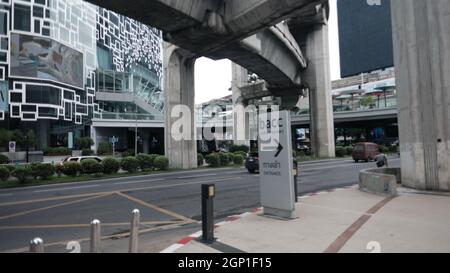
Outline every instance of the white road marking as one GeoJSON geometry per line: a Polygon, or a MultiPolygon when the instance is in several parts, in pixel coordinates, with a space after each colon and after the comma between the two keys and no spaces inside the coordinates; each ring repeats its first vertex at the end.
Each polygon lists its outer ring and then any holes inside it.
{"type": "Polygon", "coordinates": [[[12,196],[14,194],[10,193],[6,193],[8,194],[0,194],[0,197],[12,196]]]}
{"type": "Polygon", "coordinates": [[[191,176],[187,176],[177,177],[177,179],[184,179],[197,178],[206,177],[213,176],[217,176],[217,174],[207,174],[203,175],[199,175],[191,176]]]}
{"type": "Polygon", "coordinates": [[[34,191],[34,193],[38,193],[47,192],[56,191],[73,190],[87,188],[97,187],[101,186],[97,184],[95,185],[81,186],[75,187],[59,188],[55,189],[43,190],[34,191]]]}
{"type": "Polygon", "coordinates": [[[160,252],[161,253],[173,253],[180,248],[184,246],[185,245],[179,244],[174,244],[169,247],[160,252]]]}
{"type": "Polygon", "coordinates": [[[153,182],[162,181],[167,179],[154,179],[152,180],[141,180],[135,181],[123,182],[119,182],[113,184],[115,185],[120,185],[133,184],[138,183],[153,182]]]}

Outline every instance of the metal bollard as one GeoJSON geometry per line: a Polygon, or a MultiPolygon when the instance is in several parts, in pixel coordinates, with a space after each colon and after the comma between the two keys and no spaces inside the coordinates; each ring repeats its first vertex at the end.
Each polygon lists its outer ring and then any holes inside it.
{"type": "Polygon", "coordinates": [[[214,206],[215,188],[215,184],[203,184],[202,187],[202,236],[203,242],[208,243],[212,243],[214,240],[214,206]]]}
{"type": "Polygon", "coordinates": [[[42,239],[38,237],[30,241],[30,253],[44,253],[44,244],[42,239]]]}
{"type": "Polygon", "coordinates": [[[96,219],[91,222],[90,247],[90,252],[93,253],[100,253],[101,245],[101,224],[99,220],[96,219]]]}
{"type": "Polygon", "coordinates": [[[138,209],[134,209],[132,212],[131,224],[130,229],[130,234],[129,249],[129,253],[138,253],[138,239],[139,235],[140,217],[140,212],[138,209]]]}

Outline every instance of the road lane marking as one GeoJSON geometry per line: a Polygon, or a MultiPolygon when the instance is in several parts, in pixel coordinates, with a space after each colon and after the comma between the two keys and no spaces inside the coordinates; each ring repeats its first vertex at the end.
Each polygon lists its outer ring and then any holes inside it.
{"type": "Polygon", "coordinates": [[[64,206],[68,205],[82,202],[98,198],[110,195],[111,194],[101,194],[103,195],[94,196],[86,198],[62,203],[49,206],[41,208],[33,209],[20,212],[9,215],[3,216],[0,217],[0,220],[2,220],[19,216],[27,215],[28,214],[41,211],[64,206]]]}
{"type": "Polygon", "coordinates": [[[207,174],[203,175],[189,176],[176,177],[178,178],[176,179],[183,179],[196,178],[207,177],[212,176],[216,176],[219,174],[207,174]]]}
{"type": "Polygon", "coordinates": [[[140,191],[154,189],[168,188],[182,186],[192,185],[206,183],[210,183],[226,181],[231,180],[239,180],[243,178],[239,176],[237,177],[230,177],[221,179],[211,180],[205,180],[193,182],[187,182],[168,185],[151,186],[147,187],[135,188],[124,189],[112,191],[89,193],[73,195],[62,196],[45,198],[10,202],[0,203],[0,207],[4,206],[19,205],[34,203],[41,202],[61,200],[74,198],[78,198],[108,194],[113,194],[117,192],[122,192],[126,193],[134,191],[140,191]]]}
{"type": "Polygon", "coordinates": [[[32,191],[35,193],[51,192],[56,191],[72,190],[88,188],[97,187],[101,186],[99,184],[95,184],[95,185],[82,186],[74,187],[59,188],[55,189],[43,190],[32,191]]]}
{"type": "Polygon", "coordinates": [[[115,185],[122,185],[133,184],[149,182],[152,182],[163,181],[167,179],[154,179],[152,180],[141,180],[135,181],[121,182],[117,182],[113,184],[115,185]]]}
{"type": "Polygon", "coordinates": [[[352,224],[323,252],[325,253],[338,253],[353,236],[371,217],[388,203],[396,197],[394,196],[390,197],[387,197],[380,202],[371,208],[363,215],[359,218],[352,224]]]}
{"type": "Polygon", "coordinates": [[[139,199],[134,197],[120,192],[117,192],[115,193],[129,200],[144,206],[150,208],[159,212],[173,217],[180,220],[188,222],[193,220],[177,213],[167,210],[151,204],[139,199]]]}
{"type": "MultiPolygon", "coordinates": [[[[0,226],[0,230],[19,229],[50,229],[59,228],[57,229],[64,228],[88,228],[92,225],[88,224],[61,224],[59,225],[35,225],[13,226],[0,226]]],[[[180,221],[150,221],[146,222],[142,222],[139,224],[144,225],[167,225],[169,224],[180,223],[180,221]]],[[[126,226],[130,226],[130,222],[126,222],[124,223],[101,223],[102,228],[103,227],[107,227],[126,226]]]]}

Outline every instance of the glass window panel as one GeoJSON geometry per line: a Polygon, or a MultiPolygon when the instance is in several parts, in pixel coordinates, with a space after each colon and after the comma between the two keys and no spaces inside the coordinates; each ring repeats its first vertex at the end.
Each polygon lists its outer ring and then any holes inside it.
{"type": "Polygon", "coordinates": [[[27,31],[31,31],[31,7],[17,4],[15,4],[14,7],[14,29],[18,30],[27,31]]]}
{"type": "Polygon", "coordinates": [[[33,9],[33,16],[41,18],[45,17],[44,16],[44,9],[42,7],[38,7],[34,6],[33,9]]]}
{"type": "Polygon", "coordinates": [[[6,35],[7,33],[7,14],[3,12],[0,12],[0,34],[2,35],[6,35]]]}

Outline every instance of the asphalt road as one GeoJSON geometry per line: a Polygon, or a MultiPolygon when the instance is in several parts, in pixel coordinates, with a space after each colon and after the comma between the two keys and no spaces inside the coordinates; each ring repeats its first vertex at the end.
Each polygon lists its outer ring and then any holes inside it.
{"type": "MultiPolygon", "coordinates": [[[[26,251],[29,241],[35,237],[42,237],[47,245],[47,252],[66,252],[66,242],[74,240],[81,242],[83,252],[88,251],[89,223],[94,219],[99,219],[102,223],[102,235],[106,237],[102,242],[105,252],[123,252],[127,250],[129,223],[132,209],[138,208],[141,212],[141,229],[146,231],[140,238],[142,251],[157,252],[180,239],[200,229],[201,210],[200,185],[206,183],[216,183],[215,214],[217,221],[231,215],[238,214],[260,206],[259,197],[259,175],[248,174],[245,169],[228,169],[219,169],[177,172],[173,173],[62,184],[0,190],[0,252],[26,251]]],[[[355,163],[349,160],[338,160],[329,162],[300,163],[299,195],[328,189],[356,184],[358,180],[358,170],[375,167],[375,163],[355,163]]],[[[390,159],[390,165],[399,166],[399,159],[390,159]]]]}

